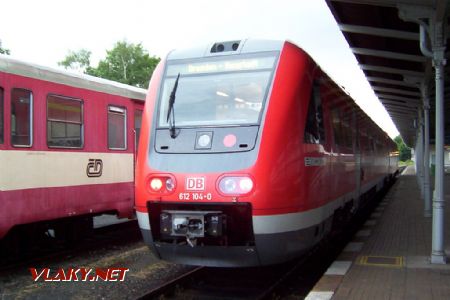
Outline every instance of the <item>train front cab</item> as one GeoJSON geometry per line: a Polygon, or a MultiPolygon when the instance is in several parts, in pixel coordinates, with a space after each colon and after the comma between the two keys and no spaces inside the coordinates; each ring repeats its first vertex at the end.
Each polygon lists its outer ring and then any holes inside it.
{"type": "MultiPolygon", "coordinates": [[[[248,41],[237,45],[235,52],[228,55],[206,55],[203,48],[196,59],[188,58],[177,52],[170,54],[167,60],[159,65],[152,78],[144,112],[140,149],[148,149],[139,153],[136,171],[136,207],[139,224],[145,241],[157,255],[163,259],[185,264],[234,267],[265,265],[283,262],[302,254],[323,238],[331,229],[334,213],[341,208],[349,212],[358,199],[357,186],[361,177],[356,172],[353,138],[356,119],[349,116],[346,124],[339,122],[347,109],[339,103],[343,99],[352,100],[328,79],[305,53],[291,43],[265,43],[248,41]],[[236,96],[237,87],[252,84],[257,77],[264,96],[255,96],[247,90],[236,96]],[[171,93],[176,95],[172,109],[170,103],[171,93]],[[215,88],[206,92],[209,83],[215,88]],[[251,112],[241,116],[245,108],[251,112]],[[216,99],[207,103],[195,103],[207,100],[216,99]],[[231,102],[236,110],[229,111],[231,102]],[[232,83],[228,89],[224,82],[232,83]],[[201,82],[202,88],[195,88],[201,82]],[[207,106],[216,103],[215,107],[207,106]]],[[[373,184],[377,179],[367,159],[366,185],[373,184]]]]}

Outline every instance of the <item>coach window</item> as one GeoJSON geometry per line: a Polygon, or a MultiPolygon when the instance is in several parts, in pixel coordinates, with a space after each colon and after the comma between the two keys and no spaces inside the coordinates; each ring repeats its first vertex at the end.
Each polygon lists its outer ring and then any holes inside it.
{"type": "Polygon", "coordinates": [[[317,84],[314,84],[309,103],[308,108],[307,117],[305,126],[304,141],[305,143],[314,144],[324,143],[324,129],[322,108],[319,87],[317,84]]]}
{"type": "Polygon", "coordinates": [[[127,142],[126,137],[126,109],[124,108],[113,106],[108,106],[108,145],[109,149],[116,150],[125,150],[127,142]]]}
{"type": "Polygon", "coordinates": [[[47,100],[47,145],[50,147],[77,148],[81,148],[83,145],[83,104],[81,100],[57,95],[48,95],[47,100]]]}
{"type": "Polygon", "coordinates": [[[4,92],[3,88],[0,88],[0,144],[3,144],[4,142],[4,105],[3,98],[4,92]]]}
{"type": "Polygon", "coordinates": [[[11,142],[13,146],[20,147],[30,147],[32,144],[32,113],[33,101],[32,92],[24,89],[14,88],[11,93],[11,142]]]}

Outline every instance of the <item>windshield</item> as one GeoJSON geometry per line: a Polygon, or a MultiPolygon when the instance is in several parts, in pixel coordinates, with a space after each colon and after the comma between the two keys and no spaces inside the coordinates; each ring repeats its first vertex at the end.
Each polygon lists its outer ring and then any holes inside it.
{"type": "Polygon", "coordinates": [[[168,66],[161,96],[159,115],[159,127],[165,127],[169,125],[166,118],[169,107],[169,98],[174,86],[177,75],[180,74],[176,95],[176,100],[173,108],[177,126],[227,125],[257,124],[261,113],[275,61],[275,56],[257,56],[234,59],[226,58],[197,62],[172,64],[168,66]]]}

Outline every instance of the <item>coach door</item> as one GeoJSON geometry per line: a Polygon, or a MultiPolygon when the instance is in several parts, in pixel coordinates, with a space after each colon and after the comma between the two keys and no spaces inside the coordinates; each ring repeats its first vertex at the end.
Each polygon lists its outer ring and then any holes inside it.
{"type": "Polygon", "coordinates": [[[134,152],[137,156],[138,150],[139,141],[140,133],[141,129],[142,117],[143,112],[142,109],[136,109],[135,107],[134,114],[134,138],[135,136],[134,143],[134,152]]]}
{"type": "Polygon", "coordinates": [[[0,89],[0,149],[2,149],[4,144],[4,110],[4,90],[1,86],[0,89]]]}

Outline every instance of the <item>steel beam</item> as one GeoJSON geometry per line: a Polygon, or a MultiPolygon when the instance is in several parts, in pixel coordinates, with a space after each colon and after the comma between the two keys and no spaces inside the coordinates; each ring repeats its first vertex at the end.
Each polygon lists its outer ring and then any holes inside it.
{"type": "Polygon", "coordinates": [[[397,101],[389,100],[381,100],[382,104],[385,105],[396,107],[401,107],[411,109],[417,109],[418,105],[415,105],[406,103],[402,103],[397,101]]]}
{"type": "MultiPolygon", "coordinates": [[[[382,104],[385,103],[389,103],[401,105],[409,107],[416,108],[421,105],[418,104],[420,103],[414,102],[413,102],[402,100],[398,100],[387,98],[382,98],[384,97],[380,98],[379,99],[382,104]]],[[[381,96],[383,96],[382,94],[381,96]]]]}
{"type": "Polygon", "coordinates": [[[394,119],[398,120],[407,121],[409,123],[413,124],[413,120],[411,120],[411,118],[409,114],[405,114],[393,112],[389,115],[394,119]]]}
{"type": "Polygon", "coordinates": [[[375,82],[388,84],[393,85],[411,87],[415,87],[418,86],[414,83],[408,82],[406,81],[394,80],[381,77],[367,76],[366,79],[370,82],[375,82]]]}
{"type": "Polygon", "coordinates": [[[426,84],[422,84],[421,89],[423,100],[424,106],[423,104],[424,126],[423,125],[424,133],[424,180],[423,184],[424,196],[424,217],[432,217],[431,210],[431,196],[430,173],[430,155],[429,146],[430,142],[429,127],[430,127],[429,120],[429,111],[430,107],[429,102],[428,87],[426,84]]]}
{"type": "Polygon", "coordinates": [[[409,91],[400,89],[401,88],[392,88],[377,86],[372,86],[373,90],[377,92],[386,92],[399,94],[407,96],[419,97],[421,96],[420,92],[409,91]]]}
{"type": "Polygon", "coordinates": [[[425,75],[421,72],[410,70],[401,69],[388,67],[378,66],[372,65],[360,64],[360,68],[363,70],[368,71],[373,71],[385,73],[396,74],[404,75],[417,76],[421,76],[425,75]]]}
{"type": "Polygon", "coordinates": [[[387,51],[377,50],[365,48],[356,48],[354,47],[349,49],[355,54],[370,56],[373,56],[391,59],[402,60],[417,62],[418,62],[422,63],[426,61],[426,58],[422,56],[416,55],[412,55],[403,53],[387,51]]]}
{"type": "Polygon", "coordinates": [[[383,102],[383,106],[384,105],[390,108],[399,109],[402,111],[407,111],[413,113],[415,113],[416,112],[418,107],[416,106],[409,106],[393,103],[383,102]]]}
{"type": "Polygon", "coordinates": [[[444,249],[444,205],[445,201],[444,178],[445,173],[444,160],[444,104],[444,83],[445,45],[433,45],[433,61],[435,69],[436,103],[435,116],[436,114],[435,155],[436,159],[435,170],[435,187],[433,203],[433,231],[432,244],[431,263],[446,264],[446,255],[444,249]]]}
{"type": "Polygon", "coordinates": [[[411,119],[411,115],[408,113],[402,112],[392,111],[388,114],[391,115],[394,117],[402,118],[409,121],[412,125],[414,121],[414,120],[411,119]]]}
{"type": "Polygon", "coordinates": [[[418,130],[416,142],[416,149],[417,153],[416,160],[416,167],[417,179],[419,186],[421,194],[422,199],[424,195],[423,185],[424,179],[424,151],[423,153],[424,147],[424,140],[423,127],[422,110],[418,108],[418,130]]]}
{"type": "Polygon", "coordinates": [[[394,100],[405,101],[409,103],[420,105],[421,103],[420,99],[418,98],[411,98],[399,96],[387,94],[379,93],[374,93],[381,99],[394,100]]]}
{"type": "Polygon", "coordinates": [[[419,41],[419,34],[414,32],[410,32],[397,30],[386,29],[377,27],[363,26],[354,25],[346,24],[338,24],[341,31],[353,33],[370,35],[390,38],[394,38],[419,41]]]}

